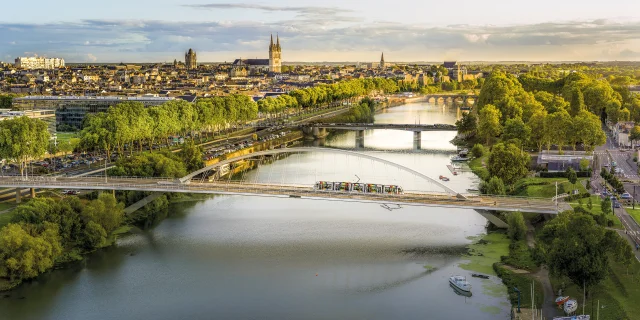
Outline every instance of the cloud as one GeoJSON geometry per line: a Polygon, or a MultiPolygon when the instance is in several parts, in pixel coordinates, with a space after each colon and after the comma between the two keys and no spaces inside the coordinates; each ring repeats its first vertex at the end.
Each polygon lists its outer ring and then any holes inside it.
{"type": "Polygon", "coordinates": [[[325,7],[303,6],[277,6],[254,4],[228,3],[213,3],[211,4],[191,4],[183,5],[184,7],[188,7],[200,9],[244,9],[257,10],[271,12],[292,12],[301,15],[336,15],[349,12],[352,12],[352,10],[334,7],[325,7]]]}
{"type": "Polygon", "coordinates": [[[97,61],[97,57],[90,53],[88,53],[87,56],[87,61],[91,62],[95,62],[97,61]]]}
{"type": "Polygon", "coordinates": [[[315,15],[270,22],[248,21],[203,21],[115,20],[85,20],[74,22],[35,24],[0,23],[0,43],[18,42],[10,46],[0,46],[0,55],[18,56],[27,51],[49,56],[60,56],[69,61],[86,61],[89,54],[97,56],[96,61],[172,61],[190,47],[196,50],[202,61],[229,61],[239,57],[265,57],[270,32],[279,32],[285,61],[306,61],[319,58],[338,61],[367,59],[369,54],[377,56],[383,50],[390,61],[409,60],[442,60],[446,55],[468,60],[588,60],[640,59],[637,54],[640,50],[640,22],[614,22],[602,20],[557,22],[503,26],[483,25],[454,25],[433,27],[389,22],[359,22],[340,18],[342,23],[335,23],[336,18],[324,15],[334,9],[317,10],[313,7],[285,7],[221,4],[225,8],[244,8],[248,6],[262,10],[286,10],[299,13],[323,12],[315,15]]]}

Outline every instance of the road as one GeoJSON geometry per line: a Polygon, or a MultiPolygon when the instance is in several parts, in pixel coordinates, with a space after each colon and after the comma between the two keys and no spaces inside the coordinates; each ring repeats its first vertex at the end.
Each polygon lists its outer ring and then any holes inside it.
{"type": "MultiPolygon", "coordinates": [[[[604,181],[599,174],[600,170],[605,164],[609,164],[612,160],[617,162],[618,166],[622,168],[624,172],[624,178],[631,180],[628,182],[623,182],[624,189],[635,198],[637,204],[640,202],[640,186],[638,182],[637,166],[632,160],[634,154],[632,151],[622,152],[617,149],[613,143],[611,136],[607,133],[607,141],[605,145],[597,147],[594,153],[594,157],[595,161],[593,178],[590,182],[592,186],[591,191],[598,194],[602,189],[602,185],[604,181]]],[[[627,212],[623,205],[621,208],[615,208],[614,213],[619,219],[624,227],[624,231],[618,231],[633,247],[636,258],[640,261],[640,251],[635,249],[636,245],[640,244],[640,226],[627,212]]]]}
{"type": "Polygon", "coordinates": [[[147,179],[142,178],[98,177],[34,177],[30,179],[25,179],[18,177],[1,177],[0,182],[0,187],[9,187],[57,189],[104,190],[129,190],[159,192],[197,193],[301,198],[359,202],[366,202],[384,204],[399,204],[403,205],[460,208],[465,208],[481,210],[518,211],[556,214],[560,204],[560,211],[566,210],[569,205],[564,203],[555,203],[549,199],[535,198],[489,196],[468,195],[464,197],[443,193],[406,192],[402,194],[346,192],[316,190],[308,186],[241,183],[216,181],[207,183],[199,182],[194,180],[187,183],[179,183],[172,179],[153,178],[147,179]]]}

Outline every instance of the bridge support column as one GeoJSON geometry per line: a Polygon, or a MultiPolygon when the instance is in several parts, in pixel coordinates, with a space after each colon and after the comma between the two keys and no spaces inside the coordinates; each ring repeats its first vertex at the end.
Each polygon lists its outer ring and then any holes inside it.
{"type": "Polygon", "coordinates": [[[508,228],[508,224],[500,219],[493,211],[478,209],[473,209],[477,212],[484,217],[494,225],[498,228],[503,229],[504,229],[508,228]]]}
{"type": "Polygon", "coordinates": [[[19,204],[21,203],[21,190],[20,188],[16,188],[16,203],[19,204]]]}
{"type": "Polygon", "coordinates": [[[36,195],[35,188],[30,188],[31,199],[32,198],[36,198],[36,195]]]}
{"type": "Polygon", "coordinates": [[[356,148],[364,148],[364,130],[359,130],[357,131],[356,132],[356,148]]]}
{"type": "Polygon", "coordinates": [[[421,131],[414,131],[414,149],[418,149],[417,150],[421,149],[421,131]]]}

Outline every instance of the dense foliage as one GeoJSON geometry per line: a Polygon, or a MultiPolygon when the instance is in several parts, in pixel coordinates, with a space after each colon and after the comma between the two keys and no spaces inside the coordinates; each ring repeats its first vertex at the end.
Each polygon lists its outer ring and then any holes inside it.
{"type": "Polygon", "coordinates": [[[530,162],[530,157],[528,153],[524,152],[514,144],[507,144],[499,143],[494,145],[488,159],[487,168],[491,177],[498,177],[507,185],[513,185],[518,180],[526,176],[530,162]]]}
{"type": "Polygon", "coordinates": [[[61,200],[47,199],[33,199],[17,208],[11,223],[0,229],[0,277],[6,278],[11,281],[32,278],[52,267],[56,262],[69,260],[69,255],[76,255],[81,251],[90,250],[105,245],[108,235],[121,225],[123,218],[123,205],[118,203],[111,194],[103,193],[95,200],[89,201],[84,203],[76,197],[65,198],[61,200]]]}
{"type": "Polygon", "coordinates": [[[49,145],[49,134],[47,130],[47,125],[44,121],[23,116],[17,118],[0,121],[0,158],[7,159],[19,164],[21,174],[23,174],[28,161],[44,155],[49,145]]]}
{"type": "Polygon", "coordinates": [[[536,250],[543,263],[547,265],[552,274],[559,276],[565,276],[580,287],[585,286],[589,288],[598,283],[606,277],[608,271],[610,259],[614,258],[625,264],[630,264],[633,256],[630,245],[614,231],[608,230],[597,224],[591,215],[578,212],[566,212],[546,223],[539,236],[539,240],[536,244],[536,250]]]}

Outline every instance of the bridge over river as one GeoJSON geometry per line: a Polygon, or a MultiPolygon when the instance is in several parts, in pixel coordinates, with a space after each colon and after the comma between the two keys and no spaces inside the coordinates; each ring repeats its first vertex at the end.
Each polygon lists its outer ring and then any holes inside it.
{"type": "Polygon", "coordinates": [[[0,187],[23,188],[100,190],[125,190],[159,192],[197,193],[228,195],[237,195],[299,199],[308,199],[357,202],[401,205],[435,207],[462,208],[481,210],[515,211],[530,212],[545,214],[555,214],[561,211],[571,209],[565,203],[556,203],[550,199],[497,196],[484,196],[468,194],[459,194],[453,195],[446,193],[411,191],[407,191],[402,194],[368,193],[329,191],[319,191],[310,186],[278,184],[263,184],[227,181],[202,182],[197,180],[181,181],[177,179],[148,178],[90,177],[32,177],[28,178],[14,177],[1,177],[0,182],[0,187]]]}

